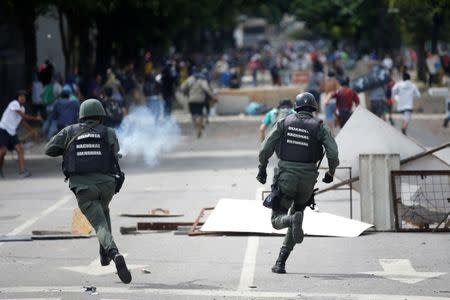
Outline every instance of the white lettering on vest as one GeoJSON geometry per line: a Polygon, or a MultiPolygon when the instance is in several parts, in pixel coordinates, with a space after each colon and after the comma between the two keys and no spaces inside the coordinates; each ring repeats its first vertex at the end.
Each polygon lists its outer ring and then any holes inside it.
{"type": "Polygon", "coordinates": [[[76,149],[82,149],[91,148],[98,149],[100,148],[100,144],[78,144],[77,146],[76,144],[76,149]]]}
{"type": "Polygon", "coordinates": [[[87,134],[83,134],[77,137],[77,140],[80,140],[88,138],[99,138],[101,137],[100,134],[96,133],[85,133],[87,134]]]}
{"type": "Polygon", "coordinates": [[[309,137],[310,136],[297,134],[289,132],[288,131],[287,136],[296,137],[294,138],[299,138],[307,140],[309,140],[309,137]]]}
{"type": "Polygon", "coordinates": [[[77,152],[76,155],[79,156],[93,156],[91,155],[97,156],[101,156],[102,154],[102,152],[100,151],[80,151],[82,152],[77,152]]]}
{"type": "Polygon", "coordinates": [[[289,144],[293,144],[307,147],[310,145],[307,143],[298,141],[287,139],[287,143],[289,144]]]}
{"type": "Polygon", "coordinates": [[[309,131],[305,129],[294,127],[288,126],[288,130],[294,131],[301,132],[309,134],[309,131]]]}

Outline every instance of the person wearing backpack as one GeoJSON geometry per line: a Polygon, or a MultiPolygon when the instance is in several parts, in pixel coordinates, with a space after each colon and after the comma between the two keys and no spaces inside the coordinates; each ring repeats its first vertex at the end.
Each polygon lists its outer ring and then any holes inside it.
{"type": "Polygon", "coordinates": [[[197,136],[199,139],[202,135],[202,131],[204,127],[204,115],[203,110],[205,106],[205,101],[206,97],[210,97],[215,100],[215,97],[205,77],[201,72],[197,72],[192,75],[181,85],[180,89],[188,98],[189,109],[197,132],[197,136]]]}
{"type": "Polygon", "coordinates": [[[287,99],[283,99],[285,100],[280,100],[279,105],[268,112],[266,114],[259,129],[260,139],[261,144],[264,141],[265,137],[265,133],[268,128],[271,129],[277,122],[277,121],[282,119],[295,112],[293,109],[293,105],[291,100],[287,99]]]}
{"type": "Polygon", "coordinates": [[[144,95],[146,99],[147,105],[156,121],[158,121],[160,117],[161,107],[161,103],[160,92],[161,88],[160,84],[156,79],[154,72],[150,72],[147,76],[144,83],[143,90],[144,95]]]}
{"type": "Polygon", "coordinates": [[[93,99],[87,99],[80,105],[79,116],[79,123],[65,127],[48,142],[45,148],[45,154],[52,157],[63,156],[63,173],[69,181],[69,187],[76,197],[80,209],[95,230],[100,246],[100,264],[105,267],[113,261],[116,267],[118,276],[122,282],[127,284],[131,282],[132,276],[126,265],[124,257],[119,251],[112,235],[109,205],[115,193],[119,192],[124,180],[124,175],[121,171],[118,161],[119,157],[119,144],[114,130],[103,125],[102,121],[106,117],[106,113],[100,101],[93,99]]]}

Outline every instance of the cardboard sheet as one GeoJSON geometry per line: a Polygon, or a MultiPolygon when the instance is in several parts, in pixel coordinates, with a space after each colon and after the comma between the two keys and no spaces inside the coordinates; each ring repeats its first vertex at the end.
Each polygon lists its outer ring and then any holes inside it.
{"type": "MultiPolygon", "coordinates": [[[[263,207],[261,201],[253,200],[227,199],[221,199],[200,230],[204,232],[221,232],[244,233],[275,234],[285,234],[288,229],[280,230],[274,230],[271,224],[271,210],[263,207]]],[[[317,212],[306,208],[303,224],[303,228],[306,235],[345,237],[356,237],[373,225],[330,214],[325,212],[317,212]]]]}

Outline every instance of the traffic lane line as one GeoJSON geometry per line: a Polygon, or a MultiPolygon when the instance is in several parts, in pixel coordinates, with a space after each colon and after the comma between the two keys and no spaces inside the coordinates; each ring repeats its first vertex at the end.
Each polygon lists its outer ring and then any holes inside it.
{"type": "MultiPolygon", "coordinates": [[[[250,236],[247,241],[247,245],[245,254],[239,283],[238,290],[245,290],[253,288],[255,270],[257,253],[258,253],[259,239],[261,239],[257,236],[250,236]]],[[[263,191],[265,190],[265,186],[261,186],[256,189],[255,196],[255,201],[259,200],[263,191]]]]}
{"type": "MultiPolygon", "coordinates": [[[[51,206],[44,210],[38,215],[31,218],[20,225],[7,234],[5,235],[8,236],[14,236],[19,234],[30,227],[38,221],[44,217],[50,214],[65,204],[70,200],[71,200],[73,196],[71,195],[66,195],[61,199],[51,206]]],[[[0,243],[0,247],[1,246],[6,243],[2,242],[4,243],[0,243]]]]}
{"type": "MultiPolygon", "coordinates": [[[[140,288],[140,286],[134,287],[132,284],[129,288],[125,287],[97,287],[97,292],[102,295],[109,294],[128,294],[132,295],[136,294],[158,296],[177,296],[222,297],[255,298],[284,299],[288,298],[305,299],[321,299],[325,298],[334,299],[376,300],[396,300],[400,299],[417,300],[437,300],[450,299],[447,297],[426,296],[414,295],[378,294],[356,294],[348,293],[344,294],[332,293],[313,293],[291,292],[249,291],[222,290],[202,289],[164,289],[140,288]]],[[[8,294],[31,293],[85,293],[81,286],[66,286],[56,287],[45,286],[35,287],[1,287],[0,292],[4,295],[8,294]]]]}

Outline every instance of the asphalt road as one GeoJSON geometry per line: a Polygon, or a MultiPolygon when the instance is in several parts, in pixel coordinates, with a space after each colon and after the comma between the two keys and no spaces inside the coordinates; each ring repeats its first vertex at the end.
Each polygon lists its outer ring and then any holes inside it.
{"type": "MultiPolygon", "coordinates": [[[[133,282],[129,285],[121,284],[112,267],[101,268],[98,261],[98,243],[95,238],[85,239],[8,242],[0,243],[0,299],[264,299],[450,299],[450,237],[448,233],[368,233],[356,238],[306,237],[304,243],[297,247],[288,259],[286,275],[273,274],[269,271],[277,256],[283,237],[271,236],[203,236],[191,237],[170,232],[153,232],[137,235],[120,235],[119,226],[134,226],[136,222],[149,220],[119,217],[119,213],[144,213],[153,208],[163,208],[185,215],[172,221],[194,221],[202,207],[214,206],[220,198],[254,199],[261,186],[256,181],[258,140],[257,136],[258,118],[218,118],[208,125],[203,139],[197,140],[186,117],[181,116],[181,138],[175,150],[163,154],[158,166],[148,167],[139,159],[125,158],[122,164],[127,176],[124,188],[114,199],[111,205],[114,236],[121,251],[127,255],[127,263],[132,270],[133,282]],[[97,293],[84,292],[84,286],[95,286],[97,293]]],[[[33,176],[26,179],[18,179],[16,165],[9,155],[4,168],[6,179],[0,181],[0,235],[20,236],[30,234],[32,230],[70,230],[72,210],[76,207],[76,201],[64,182],[60,169],[60,160],[43,158],[39,144],[29,150],[27,165],[33,176]]],[[[442,120],[436,118],[414,120],[409,134],[429,148],[449,140],[448,132],[439,129],[442,120]]],[[[348,203],[339,199],[324,199],[323,205],[319,202],[321,210],[348,217],[348,203]]],[[[168,221],[160,218],[151,221],[168,221]]]]}

